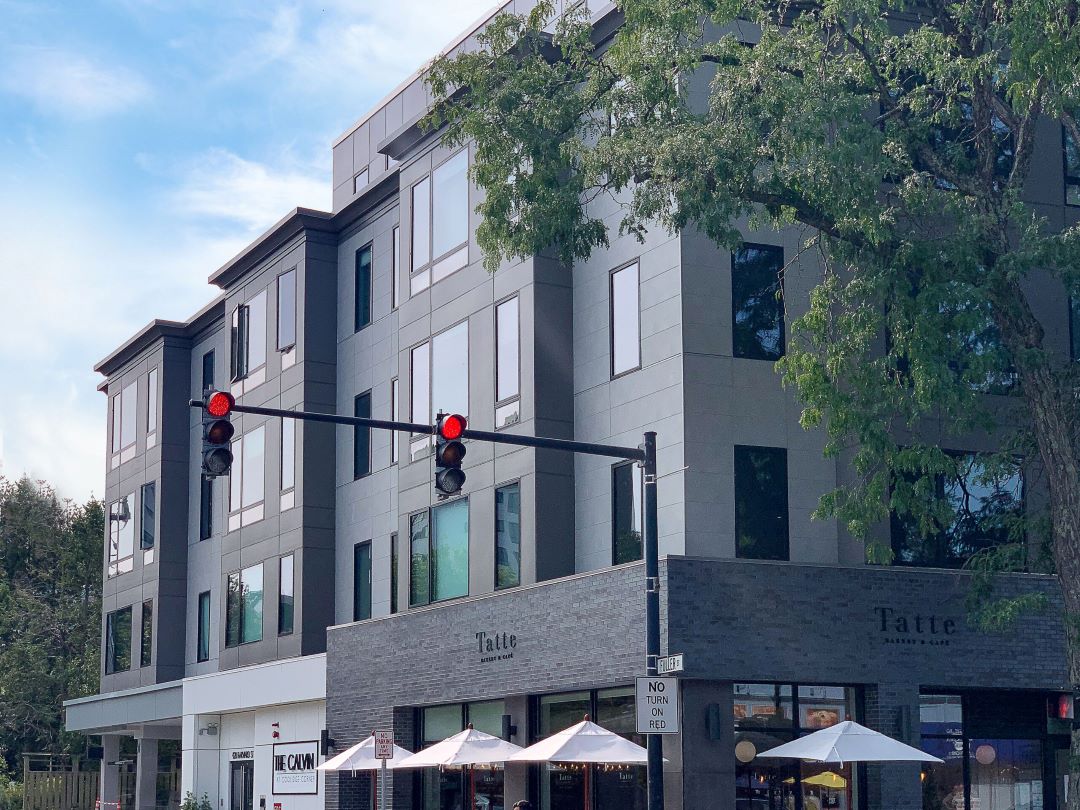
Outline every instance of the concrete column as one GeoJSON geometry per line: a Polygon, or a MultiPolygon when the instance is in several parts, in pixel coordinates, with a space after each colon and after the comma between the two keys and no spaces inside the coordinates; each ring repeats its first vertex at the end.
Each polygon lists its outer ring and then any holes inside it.
{"type": "Polygon", "coordinates": [[[136,766],[135,810],[154,810],[156,803],[156,788],[158,769],[158,741],[154,739],[139,738],[138,743],[138,752],[136,766]]]}
{"type": "MultiPolygon", "coordinates": [[[[916,684],[883,683],[867,688],[865,698],[866,726],[913,746],[919,746],[919,690],[916,684]]],[[[891,762],[866,765],[869,810],[921,810],[923,804],[919,763],[891,762]]]]}
{"type": "MultiPolygon", "coordinates": [[[[515,802],[528,797],[528,781],[529,767],[524,764],[506,764],[504,775],[504,804],[506,808],[511,808],[515,802]]],[[[527,696],[518,696],[505,699],[505,712],[511,716],[511,723],[516,727],[517,733],[511,736],[509,741],[524,747],[528,745],[530,729],[528,727],[529,713],[527,696]]]]}
{"type": "Polygon", "coordinates": [[[665,804],[668,810],[694,809],[708,807],[729,807],[734,804],[735,788],[735,766],[732,697],[731,684],[727,682],[680,680],[682,706],[681,733],[665,739],[664,754],[669,761],[665,767],[665,804]]]}
{"type": "Polygon", "coordinates": [[[103,757],[101,763],[99,787],[99,798],[102,804],[102,810],[113,810],[119,798],[120,789],[119,780],[119,768],[115,763],[119,760],[121,736],[117,735],[102,735],[103,757]]]}

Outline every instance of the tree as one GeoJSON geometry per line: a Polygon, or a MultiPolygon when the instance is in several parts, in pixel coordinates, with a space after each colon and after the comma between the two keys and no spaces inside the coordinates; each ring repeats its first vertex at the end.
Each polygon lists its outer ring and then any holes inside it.
{"type": "Polygon", "coordinates": [[[6,766],[17,773],[21,752],[80,752],[83,738],[63,730],[62,701],[94,692],[98,684],[104,515],[101,502],[93,499],[81,506],[60,499],[48,485],[25,478],[18,481],[0,480],[0,771],[6,766]]]}
{"type": "MultiPolygon", "coordinates": [[[[452,143],[474,143],[473,179],[485,190],[477,238],[493,271],[503,259],[551,253],[568,265],[608,242],[608,228],[592,203],[605,194],[621,206],[620,233],[697,231],[734,252],[742,242],[736,223],[801,229],[804,248],[785,273],[811,253],[825,271],[778,367],[801,399],[803,425],[825,430],[828,453],[849,459],[858,481],[825,496],[817,514],[835,516],[866,543],[871,561],[890,562],[894,550],[878,538],[892,514],[936,554],[972,555],[969,564],[982,572],[1039,567],[1040,537],[1064,595],[1069,676],[1080,684],[1080,451],[1077,398],[1078,366],[1048,344],[1033,292],[1049,289],[1062,300],[1080,298],[1080,229],[1055,225],[1027,194],[1037,144],[1056,165],[1061,130],[1071,174],[1080,176],[1080,8],[1075,0],[894,0],[622,0],[623,25],[610,40],[597,44],[583,10],[557,15],[546,0],[528,15],[500,14],[477,38],[477,48],[435,61],[428,76],[437,104],[426,121],[452,143]],[[1028,477],[1043,477],[1050,502],[1044,514],[1019,516],[1008,500],[1018,458],[1028,477]],[[938,444],[980,434],[995,438],[994,453],[952,454],[938,444]]],[[[986,578],[977,589],[984,622],[1001,621],[1039,601],[987,601],[986,578]]],[[[1069,802],[1080,809],[1080,733],[1073,733],[1069,802]]]]}

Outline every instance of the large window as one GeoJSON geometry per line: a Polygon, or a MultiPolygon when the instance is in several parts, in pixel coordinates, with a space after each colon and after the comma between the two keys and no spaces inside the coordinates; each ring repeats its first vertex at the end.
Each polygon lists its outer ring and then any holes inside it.
{"type": "Polygon", "coordinates": [[[838,686],[798,686],[790,684],[735,683],[733,687],[735,736],[736,810],[811,810],[815,808],[855,808],[859,806],[857,769],[848,764],[803,762],[779,759],[760,758],[759,754],[804,735],[848,719],[857,720],[857,694],[854,689],[838,686]]]}
{"type": "Polygon", "coordinates": [[[370,619],[372,615],[372,564],[371,543],[368,541],[354,545],[353,562],[353,621],[370,619]]]}
{"type": "Polygon", "coordinates": [[[611,374],[614,377],[641,367],[640,339],[639,265],[635,262],[612,273],[610,279],[611,374]]]}
{"type": "Polygon", "coordinates": [[[278,635],[290,635],[294,629],[294,597],[295,589],[294,556],[290,554],[280,558],[279,565],[278,614],[278,635]]]}
{"type": "MultiPolygon", "coordinates": [[[[356,426],[353,432],[353,468],[354,480],[371,473],[371,428],[356,426]]],[[[371,418],[371,392],[369,391],[354,397],[354,417],[371,418]]]]}
{"type": "Polygon", "coordinates": [[[264,496],[265,426],[260,426],[234,441],[232,445],[234,461],[230,474],[230,502],[229,531],[262,519],[264,496]]]}
{"type": "MultiPolygon", "coordinates": [[[[428,768],[421,771],[421,807],[425,810],[437,810],[466,807],[470,787],[466,780],[471,780],[471,788],[479,808],[504,808],[503,769],[500,763],[486,768],[477,768],[471,774],[460,768],[444,769],[428,768]]],[[[470,725],[475,729],[498,737],[502,735],[502,717],[506,710],[503,700],[461,704],[452,704],[426,707],[418,710],[418,750],[428,747],[454,734],[459,733],[470,725]]]]}
{"type": "Polygon", "coordinates": [[[112,397],[112,466],[116,467],[134,457],[136,448],[137,382],[132,382],[123,388],[120,393],[112,397]]]}
{"type": "Polygon", "coordinates": [[[735,526],[736,555],[743,558],[771,560],[789,560],[787,459],[786,450],[779,448],[744,446],[734,446],[735,526]]]}
{"type": "Polygon", "coordinates": [[[239,571],[228,574],[226,594],[226,647],[262,640],[263,626],[263,566],[261,563],[239,571]]]}
{"type": "Polygon", "coordinates": [[[520,347],[519,324],[519,299],[515,296],[497,305],[495,310],[496,346],[496,401],[495,424],[496,428],[516,423],[520,417],[520,347]]]}
{"type": "Polygon", "coordinates": [[[372,322],[372,245],[368,244],[355,252],[354,295],[354,331],[358,331],[372,322]]]}
{"type": "Polygon", "coordinates": [[[732,256],[732,306],[733,352],[735,357],[763,360],[778,360],[785,352],[785,334],[782,289],[783,249],[776,246],[747,244],[732,256]]]}
{"type": "Polygon", "coordinates": [[[156,368],[149,371],[147,377],[146,444],[147,449],[154,447],[156,442],[159,417],[158,412],[158,372],[156,368]]]}
{"type": "MultiPolygon", "coordinates": [[[[1018,523],[1023,514],[1023,479],[1019,465],[1011,465],[1005,470],[991,469],[981,457],[972,453],[951,453],[955,463],[955,472],[935,477],[933,498],[949,515],[948,521],[926,535],[911,516],[893,513],[891,524],[892,544],[896,563],[917,566],[952,568],[961,567],[977,552],[1017,539],[1018,523]]],[[[896,486],[908,486],[903,481],[896,486]]]]}
{"type": "Polygon", "coordinates": [[[254,387],[265,379],[264,368],[266,362],[267,334],[266,292],[264,289],[245,304],[239,305],[233,312],[231,335],[231,377],[233,381],[247,380],[245,387],[254,387]]]}
{"type": "MultiPolygon", "coordinates": [[[[469,412],[469,337],[468,322],[464,321],[433,337],[431,341],[414,347],[411,352],[411,382],[410,419],[416,423],[433,423],[437,412],[455,413],[467,416],[469,412]]],[[[414,446],[429,446],[430,436],[423,435],[418,438],[414,437],[414,446]]]]}
{"type": "Polygon", "coordinates": [[[198,601],[197,647],[197,662],[203,662],[209,660],[210,654],[210,631],[211,609],[211,594],[209,590],[199,594],[198,601]]]}
{"type": "Polygon", "coordinates": [[[468,499],[464,498],[410,516],[410,605],[416,605],[468,595],[468,499]]]}
{"type": "Polygon", "coordinates": [[[294,268],[278,276],[277,282],[277,338],[276,345],[279,352],[285,353],[282,359],[282,368],[293,364],[295,355],[291,350],[295,347],[297,327],[296,320],[296,269],[294,268]]]}
{"type": "Polygon", "coordinates": [[[132,624],[133,619],[131,606],[107,614],[106,619],[105,648],[105,674],[110,674],[127,671],[131,668],[132,624]]]}
{"type": "Polygon", "coordinates": [[[151,482],[142,486],[140,495],[141,507],[140,530],[140,549],[145,550],[153,549],[155,545],[156,533],[156,482],[151,482]]]}
{"type": "MultiPolygon", "coordinates": [[[[577,810],[583,806],[590,806],[602,810],[643,810],[646,806],[646,769],[643,765],[612,769],[599,765],[574,765],[544,764],[540,770],[540,807],[544,810],[577,810]],[[585,790],[592,791],[591,803],[585,804],[585,790]],[[585,767],[591,772],[586,780],[585,767]]],[[[630,686],[599,690],[575,692],[540,696],[538,703],[538,727],[534,742],[547,737],[580,722],[586,714],[602,726],[640,745],[645,745],[645,737],[637,734],[634,710],[634,688],[630,686]]]]}
{"type": "Polygon", "coordinates": [[[518,586],[521,581],[521,551],[520,547],[521,529],[521,512],[520,483],[514,483],[495,489],[495,585],[496,589],[518,586]]]}
{"type": "Polygon", "coordinates": [[[434,170],[430,177],[423,179],[412,187],[412,274],[409,293],[415,294],[464,266],[468,260],[468,221],[470,213],[467,176],[468,162],[468,150],[462,150],[434,170]]]}
{"type": "Polygon", "coordinates": [[[150,666],[152,662],[153,634],[153,604],[152,599],[142,602],[141,614],[140,659],[140,666],[144,667],[150,666]]]}
{"type": "Polygon", "coordinates": [[[612,516],[613,520],[612,541],[612,561],[615,565],[642,559],[642,469],[636,462],[626,462],[612,466],[612,516]]]}
{"type": "Polygon", "coordinates": [[[109,524],[108,573],[109,577],[128,572],[133,571],[134,537],[133,504],[134,496],[129,494],[111,505],[109,511],[109,524]]]}
{"type": "Polygon", "coordinates": [[[1080,149],[1068,130],[1063,127],[1063,149],[1065,192],[1065,202],[1069,205],[1080,205],[1080,149]]]}
{"type": "Polygon", "coordinates": [[[295,435],[297,419],[289,418],[281,419],[282,429],[281,455],[280,470],[281,506],[282,511],[294,505],[294,497],[296,462],[296,444],[295,435]]]}

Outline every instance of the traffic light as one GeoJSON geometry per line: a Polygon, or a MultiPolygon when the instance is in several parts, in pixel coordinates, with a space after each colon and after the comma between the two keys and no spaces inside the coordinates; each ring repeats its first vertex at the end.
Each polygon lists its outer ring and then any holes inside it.
{"type": "Polygon", "coordinates": [[[202,444],[202,468],[204,475],[210,478],[228,474],[233,461],[233,456],[229,444],[235,431],[229,417],[235,402],[231,394],[219,391],[210,391],[204,396],[202,414],[203,437],[202,444]]]}
{"type": "Polygon", "coordinates": [[[467,426],[465,417],[455,414],[447,415],[439,412],[437,419],[436,430],[435,472],[435,488],[440,497],[447,497],[457,494],[462,488],[467,478],[461,468],[462,461],[467,451],[461,438],[467,426]]]}

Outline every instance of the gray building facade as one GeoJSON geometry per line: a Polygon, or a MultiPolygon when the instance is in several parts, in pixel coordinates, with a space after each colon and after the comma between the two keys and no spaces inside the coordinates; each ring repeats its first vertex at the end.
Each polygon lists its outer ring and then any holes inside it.
{"type": "MultiPolygon", "coordinates": [[[[317,752],[324,729],[336,753],[382,727],[413,751],[471,723],[525,746],[588,715],[634,739],[632,685],[644,662],[639,469],[604,459],[469,441],[462,497],[441,501],[433,492],[431,438],[237,414],[232,474],[209,481],[200,476],[201,418],[187,403],[211,389],[230,391],[240,404],[432,422],[438,410],[466,414],[473,428],[636,446],[647,429],[657,432],[663,649],[684,654],[681,733],[664,738],[668,808],[1039,810],[1062,801],[1064,657],[1056,585],[1040,573],[1004,577],[1002,591],[1043,593],[1050,606],[1000,635],[967,626],[965,601],[969,580],[946,550],[907,547],[902,524],[880,526],[909,566],[866,566],[862,546],[834,522],[810,519],[820,496],[849,479],[844,459],[824,458],[822,434],[800,428],[798,404],[772,368],[822,269],[805,253],[784,269],[785,309],[749,330],[746,312],[799,249],[799,234],[744,231],[748,248],[733,256],[693,232],[620,238],[572,269],[541,255],[485,272],[476,239],[478,190],[467,180],[470,146],[450,148],[418,125],[430,101],[419,72],[356,123],[333,145],[333,212],[296,209],[209,278],[221,294],[187,322],[153,322],[97,365],[109,403],[101,693],[67,705],[68,728],[103,735],[102,799],[107,806],[174,806],[186,790],[232,810],[351,810],[369,806],[371,784],[362,774],[279,774],[281,751],[317,752]],[[775,744],[844,719],[854,719],[943,756],[944,766],[822,767],[782,765],[756,756],[775,744]],[[121,796],[119,772],[136,769],[134,794],[121,796]],[[163,796],[161,773],[179,773],[180,790],[163,796]]],[[[578,807],[587,784],[597,809],[644,807],[643,769],[571,769],[513,766],[480,774],[476,806],[501,809],[526,796],[547,810],[578,807]]],[[[432,810],[467,806],[462,774],[435,771],[394,776],[394,806],[432,810]]],[[[1062,222],[1076,222],[1080,207],[1067,204],[1060,131],[1043,126],[1032,194],[1062,222]]],[[[1049,282],[1034,297],[1051,345],[1068,354],[1077,312],[1049,282]]],[[[1032,509],[1043,495],[1018,474],[998,492],[1032,509]]],[[[598,32],[616,30],[619,12],[611,5],[592,9],[598,32]]],[[[973,437],[949,450],[982,450],[993,437],[973,437]]],[[[449,48],[470,47],[471,30],[449,48]]]]}

